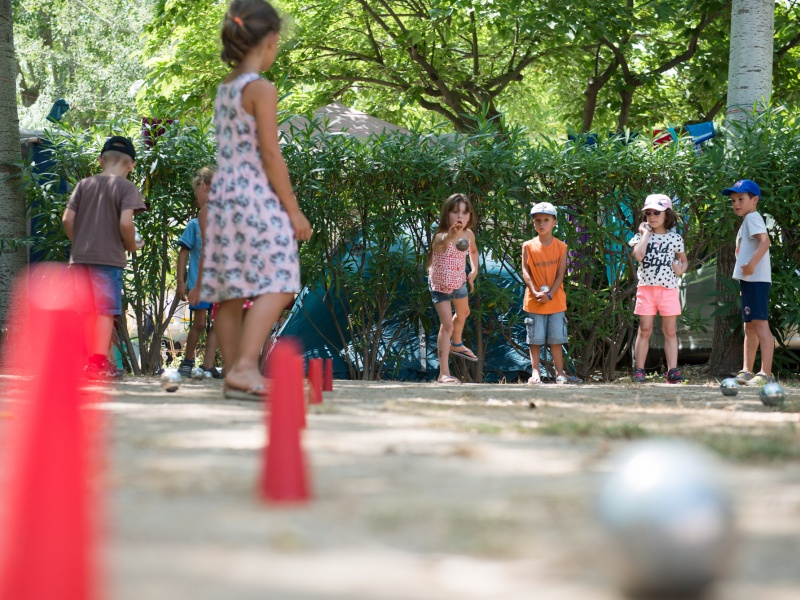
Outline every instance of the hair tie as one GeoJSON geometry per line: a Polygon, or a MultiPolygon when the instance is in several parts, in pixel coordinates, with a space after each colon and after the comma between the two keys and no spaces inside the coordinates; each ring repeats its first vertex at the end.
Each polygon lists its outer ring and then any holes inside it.
{"type": "Polygon", "coordinates": [[[238,27],[242,27],[243,29],[243,23],[240,17],[239,16],[235,16],[232,20],[240,26],[238,27]]]}

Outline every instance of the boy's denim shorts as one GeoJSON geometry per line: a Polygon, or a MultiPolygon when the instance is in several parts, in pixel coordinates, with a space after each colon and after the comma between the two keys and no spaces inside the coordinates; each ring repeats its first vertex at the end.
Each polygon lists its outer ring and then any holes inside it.
{"type": "Polygon", "coordinates": [[[771,283],[767,282],[754,282],[739,280],[740,288],[742,317],[744,322],[749,322],[755,320],[768,320],[769,304],[769,299],[771,283]]]}
{"type": "Polygon", "coordinates": [[[110,316],[120,315],[122,311],[122,279],[123,269],[119,267],[89,264],[77,264],[70,266],[80,272],[85,273],[89,281],[94,303],[95,313],[99,315],[110,316]]]}
{"type": "Polygon", "coordinates": [[[527,334],[527,344],[536,346],[561,344],[566,344],[568,341],[565,312],[560,312],[546,315],[533,313],[526,313],[525,321],[527,334]]]}
{"type": "Polygon", "coordinates": [[[438,292],[433,290],[430,290],[433,302],[435,304],[456,299],[466,298],[468,294],[466,281],[461,287],[449,293],[438,292]]]}

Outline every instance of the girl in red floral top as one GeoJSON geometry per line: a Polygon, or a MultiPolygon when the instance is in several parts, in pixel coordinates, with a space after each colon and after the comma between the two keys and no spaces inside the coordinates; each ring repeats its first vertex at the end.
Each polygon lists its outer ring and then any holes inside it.
{"type": "Polygon", "coordinates": [[[479,268],[478,252],[472,228],[474,224],[474,214],[472,204],[466,195],[457,193],[450,196],[443,205],[438,226],[433,235],[431,256],[429,262],[429,285],[434,303],[441,325],[437,339],[438,356],[440,364],[440,374],[438,379],[439,383],[461,383],[449,373],[449,353],[471,361],[477,361],[475,354],[463,344],[462,335],[466,319],[470,312],[468,299],[467,284],[472,292],[479,268]],[[471,272],[466,274],[466,257],[469,253],[471,272]]]}

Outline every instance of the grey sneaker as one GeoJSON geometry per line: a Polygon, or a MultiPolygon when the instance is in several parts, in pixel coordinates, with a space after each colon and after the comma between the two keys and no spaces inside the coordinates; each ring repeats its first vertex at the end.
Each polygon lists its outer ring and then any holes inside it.
{"type": "Polygon", "coordinates": [[[759,387],[763,386],[768,383],[773,383],[777,380],[771,375],[767,375],[759,372],[759,373],[755,375],[746,382],[745,385],[755,387],[759,387]]]}
{"type": "Polygon", "coordinates": [[[194,369],[195,361],[191,360],[184,359],[180,364],[178,368],[179,374],[185,379],[191,378],[191,374],[193,367],[194,369]]]}
{"type": "Polygon", "coordinates": [[[644,383],[646,380],[646,374],[644,369],[640,369],[636,368],[638,369],[634,369],[634,374],[632,380],[633,383],[644,383]]]}
{"type": "Polygon", "coordinates": [[[748,384],[746,383],[755,377],[753,373],[746,370],[742,370],[733,378],[740,384],[748,384]]]}

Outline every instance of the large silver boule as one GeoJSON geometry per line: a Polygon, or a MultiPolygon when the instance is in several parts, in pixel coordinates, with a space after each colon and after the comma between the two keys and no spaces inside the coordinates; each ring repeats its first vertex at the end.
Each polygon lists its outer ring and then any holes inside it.
{"type": "Polygon", "coordinates": [[[160,378],[161,386],[164,391],[172,393],[178,390],[182,381],[182,377],[176,369],[167,369],[161,374],[160,378]]]}
{"type": "Polygon", "coordinates": [[[739,385],[737,381],[733,378],[726,378],[721,381],[720,388],[721,393],[725,396],[737,396],[739,389],[739,385]]]}
{"type": "Polygon", "coordinates": [[[210,371],[208,371],[204,370],[203,374],[203,378],[205,379],[209,379],[213,378],[213,373],[210,371]]]}
{"type": "Polygon", "coordinates": [[[455,247],[456,245],[457,250],[462,251],[467,251],[469,248],[470,244],[468,239],[466,238],[461,238],[456,241],[455,247]]]}
{"type": "Polygon", "coordinates": [[[204,378],[204,374],[205,372],[202,367],[194,367],[191,371],[191,378],[194,380],[201,380],[204,378]]]}
{"type": "Polygon", "coordinates": [[[141,235],[138,230],[139,229],[135,229],[134,239],[136,248],[142,248],[144,245],[144,241],[141,235]]]}
{"type": "Polygon", "coordinates": [[[549,292],[551,289],[549,286],[545,285],[540,287],[540,292],[545,293],[549,292]]]}
{"type": "Polygon", "coordinates": [[[600,518],[609,539],[608,558],[623,590],[628,594],[683,597],[700,592],[722,574],[728,561],[733,539],[733,503],[719,478],[719,468],[711,455],[701,447],[681,441],[654,440],[636,444],[620,457],[602,489],[598,502],[600,518]]]}
{"type": "Polygon", "coordinates": [[[759,392],[759,396],[762,403],[767,406],[778,406],[783,404],[785,400],[785,396],[784,389],[776,382],[771,382],[764,385],[759,392]]]}

